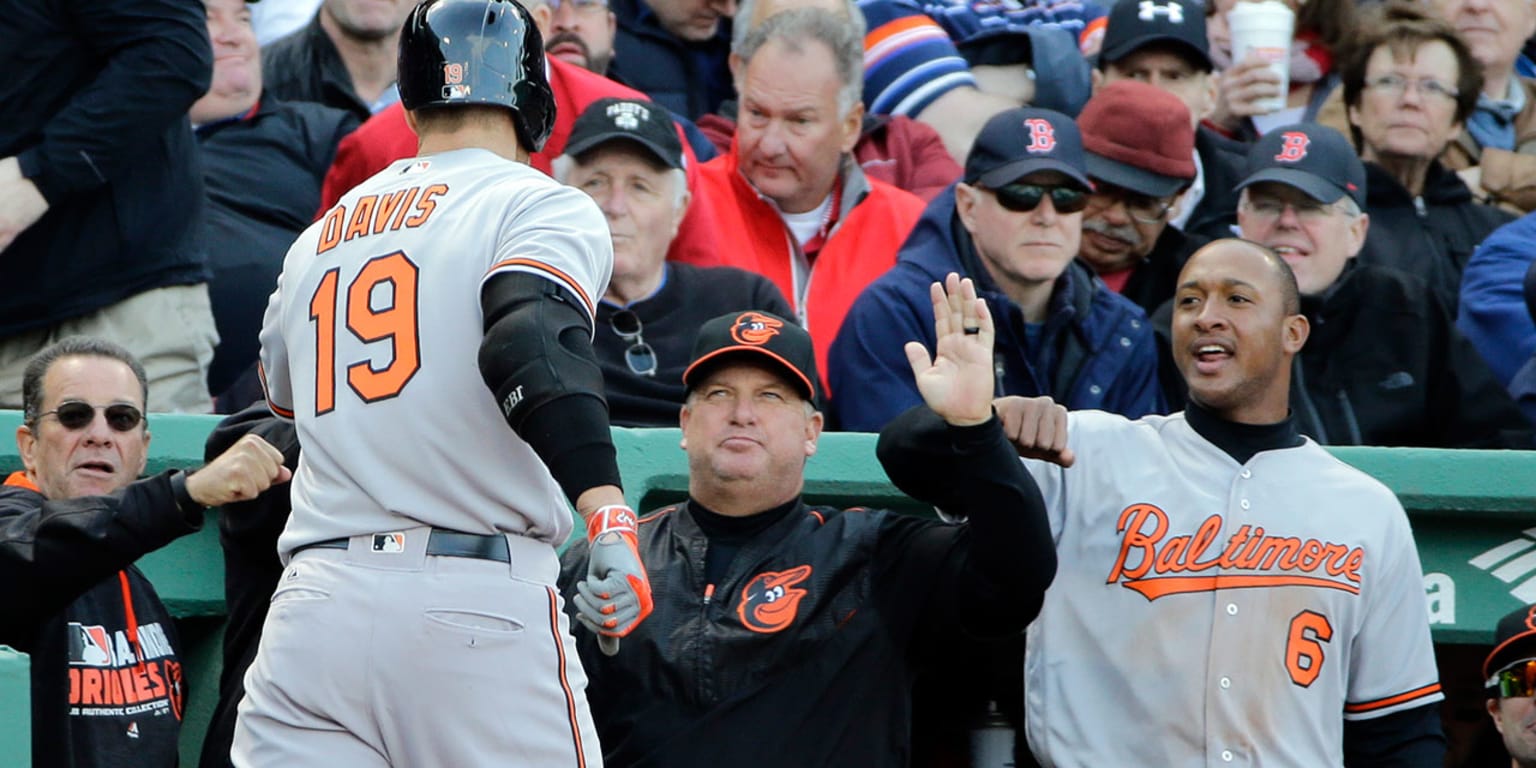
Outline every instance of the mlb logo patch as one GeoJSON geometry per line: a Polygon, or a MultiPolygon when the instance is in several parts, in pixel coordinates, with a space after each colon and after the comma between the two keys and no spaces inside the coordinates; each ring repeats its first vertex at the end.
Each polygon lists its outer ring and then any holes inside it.
{"type": "Polygon", "coordinates": [[[373,534],[371,549],[374,553],[397,554],[405,551],[405,534],[401,532],[373,534]]]}

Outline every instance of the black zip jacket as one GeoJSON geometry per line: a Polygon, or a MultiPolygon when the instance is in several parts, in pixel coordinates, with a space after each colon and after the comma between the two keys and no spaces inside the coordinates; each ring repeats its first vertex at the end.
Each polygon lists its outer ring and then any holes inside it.
{"type": "Polygon", "coordinates": [[[1231,228],[1236,224],[1236,208],[1239,195],[1233,190],[1246,176],[1246,159],[1247,145],[1228,139],[1201,125],[1197,130],[1195,146],[1204,174],[1204,193],[1184,227],[1186,232],[1209,239],[1220,239],[1234,236],[1231,228]]]}
{"type": "MultiPolygon", "coordinates": [[[[774,521],[742,543],[716,584],[704,577],[712,539],[699,527],[697,502],[657,510],[640,521],[640,547],[653,589],[655,609],[611,658],[598,652],[593,634],[576,624],[577,644],[590,681],[587,694],[609,766],[711,766],[725,759],[735,768],[759,766],[904,766],[910,760],[911,684],[923,666],[966,648],[966,635],[1018,634],[1037,613],[1057,563],[1043,503],[996,420],[971,428],[951,428],[924,406],[897,417],[882,434],[878,454],[887,473],[903,491],[952,514],[969,516],[969,524],[951,525],[888,511],[807,506],[798,499],[774,521]]],[[[587,545],[581,542],[563,557],[562,587],[568,599],[587,570],[587,545]]]]}
{"type": "Polygon", "coordinates": [[[1394,268],[1425,280],[1453,313],[1458,303],[1461,273],[1478,244],[1494,230],[1516,217],[1496,207],[1475,203],[1470,191],[1457,174],[1436,161],[1432,163],[1427,173],[1422,194],[1415,197],[1382,167],[1365,161],[1367,202],[1363,209],[1371,217],[1366,243],[1356,259],[1360,263],[1394,268]]]}
{"type": "Polygon", "coordinates": [[[209,87],[212,57],[203,4],[194,0],[55,0],[0,0],[0,133],[0,158],[16,156],[23,175],[33,181],[51,208],[17,238],[0,259],[0,338],[85,315],[153,288],[202,282],[206,276],[201,238],[203,187],[196,166],[186,112],[209,87]]]}
{"type": "Polygon", "coordinates": [[[169,472],[133,483],[114,495],[53,501],[12,481],[0,487],[0,583],[28,586],[7,591],[6,611],[0,612],[0,642],[31,654],[32,764],[40,768],[134,765],[155,768],[175,765],[184,691],[175,627],[148,581],[130,564],[141,556],[201,527],[203,510],[179,507],[169,472]]]}
{"type": "Polygon", "coordinates": [[[1355,264],[1326,293],[1303,298],[1303,310],[1312,325],[1310,335],[1292,371],[1291,406],[1302,432],[1324,445],[1373,445],[1460,448],[1533,448],[1532,427],[1473,346],[1456,329],[1451,311],[1425,283],[1415,277],[1384,268],[1355,264]]]}

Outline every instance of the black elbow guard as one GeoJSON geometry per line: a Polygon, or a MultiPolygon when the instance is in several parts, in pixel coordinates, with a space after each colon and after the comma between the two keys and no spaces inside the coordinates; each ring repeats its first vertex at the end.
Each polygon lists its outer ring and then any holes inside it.
{"type": "Polygon", "coordinates": [[[557,283],[535,275],[514,272],[495,275],[482,288],[481,301],[486,331],[479,350],[478,363],[484,382],[491,389],[507,422],[519,433],[530,414],[551,401],[568,396],[592,396],[605,403],[602,372],[591,347],[591,327],[586,311],[575,297],[557,283]]]}
{"type": "Polygon", "coordinates": [[[582,491],[602,485],[620,483],[609,427],[602,372],[591,346],[591,328],[585,308],[566,289],[548,279],[524,273],[503,273],[488,280],[480,293],[486,328],[477,359],[481,373],[509,425],[540,457],[573,503],[582,491]]]}

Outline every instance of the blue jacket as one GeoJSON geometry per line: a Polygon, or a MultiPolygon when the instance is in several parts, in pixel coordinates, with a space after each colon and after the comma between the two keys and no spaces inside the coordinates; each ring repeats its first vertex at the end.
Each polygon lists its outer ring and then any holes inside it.
{"type": "Polygon", "coordinates": [[[919,340],[932,352],[936,342],[928,287],[952,271],[973,278],[994,316],[997,328],[996,348],[997,395],[1050,396],[1070,409],[1100,409],[1132,417],[1165,412],[1165,401],[1157,380],[1157,354],[1151,325],[1140,307],[1107,288],[1075,259],[1057,281],[1038,349],[1027,355],[1022,310],[999,289],[979,261],[968,234],[956,217],[953,185],[931,202],[898,254],[898,264],[860,293],[830,350],[828,366],[832,419],[841,430],[876,431],[911,406],[923,403],[903,349],[906,341],[919,340]]]}
{"type": "Polygon", "coordinates": [[[1522,283],[1536,256],[1536,212],[1501,227],[1488,236],[1476,250],[1464,269],[1461,280],[1457,327],[1476,348],[1500,382],[1508,386],[1517,370],[1536,354],[1536,325],[1527,309],[1522,290],[1522,283]]]}

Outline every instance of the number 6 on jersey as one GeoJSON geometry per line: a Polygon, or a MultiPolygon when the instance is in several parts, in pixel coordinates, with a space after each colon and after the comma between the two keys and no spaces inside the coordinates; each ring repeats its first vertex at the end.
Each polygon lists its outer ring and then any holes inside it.
{"type": "MultiPolygon", "coordinates": [[[[402,251],[397,251],[369,260],[346,287],[345,324],[351,334],[366,345],[388,340],[392,351],[388,363],[377,368],[371,359],[352,362],[346,368],[347,385],[366,403],[397,396],[420,368],[418,329],[418,268],[402,251]]],[[[317,416],[330,412],[335,407],[337,366],[336,343],[341,276],[339,267],[326,271],[309,302],[310,319],[315,321],[316,349],[315,403],[317,416]]]]}

